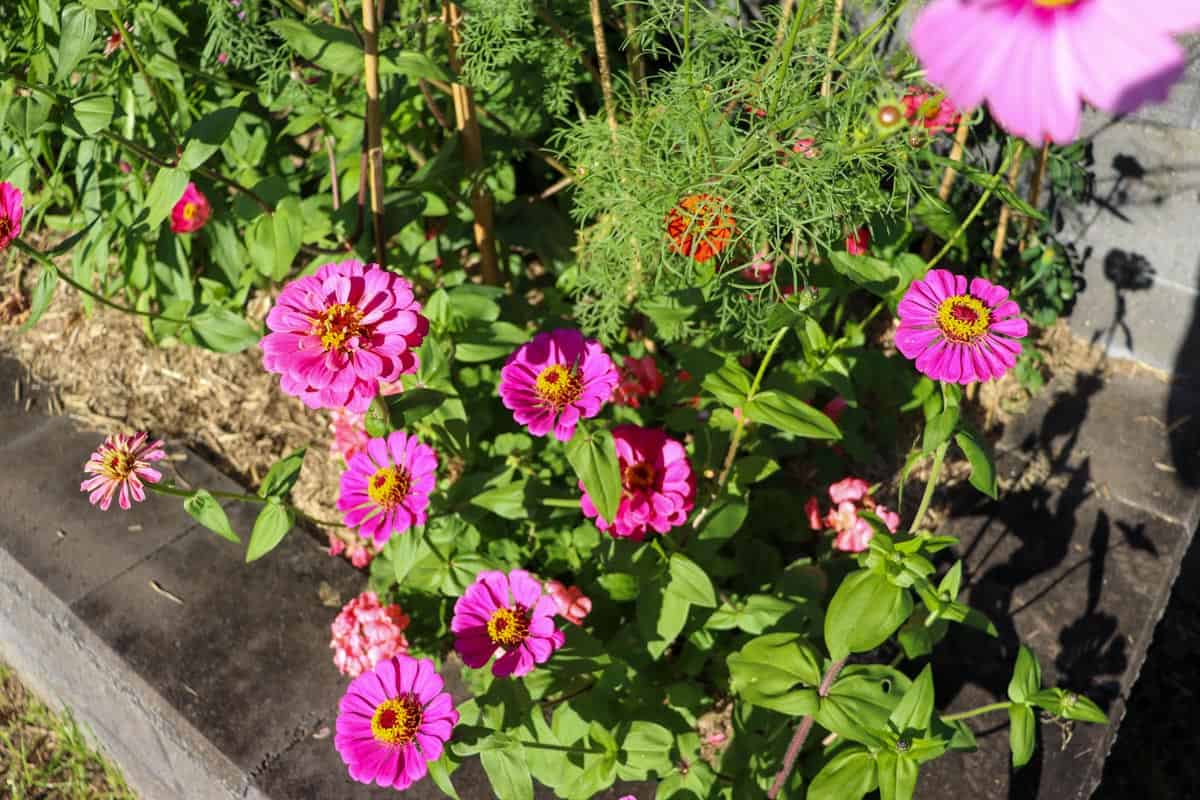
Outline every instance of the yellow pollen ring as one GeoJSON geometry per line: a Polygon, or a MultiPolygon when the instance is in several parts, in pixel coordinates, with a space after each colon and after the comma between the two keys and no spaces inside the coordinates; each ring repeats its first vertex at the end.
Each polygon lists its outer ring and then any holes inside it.
{"type": "Polygon", "coordinates": [[[106,477],[118,480],[125,480],[133,471],[134,463],[130,453],[122,451],[114,451],[102,458],[102,467],[103,473],[106,477]]]}
{"type": "Polygon", "coordinates": [[[536,380],[536,391],[540,398],[557,410],[561,410],[569,404],[578,400],[582,394],[583,386],[581,378],[577,370],[558,364],[553,364],[544,368],[539,374],[536,380]]]}
{"type": "Polygon", "coordinates": [[[1033,0],[1033,5],[1044,8],[1056,8],[1069,7],[1077,4],[1081,0],[1033,0]]]}
{"type": "Polygon", "coordinates": [[[185,204],[182,214],[185,219],[190,221],[196,216],[197,208],[195,204],[190,202],[185,204]]]}
{"type": "Polygon", "coordinates": [[[343,350],[350,339],[362,336],[364,332],[360,324],[362,312],[355,304],[342,303],[330,306],[313,322],[312,335],[320,336],[324,351],[343,350]]]}
{"type": "Polygon", "coordinates": [[[529,620],[524,608],[518,604],[515,608],[502,607],[495,610],[487,623],[487,634],[492,643],[497,646],[508,648],[518,645],[527,638],[529,629],[529,620]]]}
{"type": "Polygon", "coordinates": [[[945,299],[939,306],[936,315],[937,325],[947,339],[956,343],[969,344],[977,340],[987,333],[990,325],[990,312],[983,302],[970,295],[956,295],[945,299]]]}
{"type": "Polygon", "coordinates": [[[372,501],[385,509],[389,510],[400,504],[408,494],[411,486],[411,477],[409,471],[397,466],[379,468],[371,477],[368,484],[367,492],[372,501]]]}
{"type": "Polygon", "coordinates": [[[400,746],[414,741],[419,730],[423,715],[423,709],[418,699],[409,694],[384,701],[376,708],[371,721],[372,736],[382,744],[400,746]]]}

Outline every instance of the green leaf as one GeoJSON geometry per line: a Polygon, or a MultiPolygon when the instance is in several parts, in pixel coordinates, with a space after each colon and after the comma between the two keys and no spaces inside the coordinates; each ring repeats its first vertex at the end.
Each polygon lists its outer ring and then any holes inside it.
{"type": "Polygon", "coordinates": [[[1008,687],[1007,693],[1010,700],[1016,703],[1026,703],[1041,687],[1041,669],[1035,654],[1022,644],[1019,649],[1013,676],[1008,687]]]}
{"type": "Polygon", "coordinates": [[[841,439],[841,433],[836,423],[819,410],[792,396],[773,390],[767,390],[757,394],[745,406],[743,410],[748,420],[767,424],[789,433],[808,438],[835,440],[841,439]]]}
{"type": "Polygon", "coordinates": [[[485,509],[505,519],[515,520],[524,519],[528,516],[525,504],[526,482],[522,480],[514,480],[470,497],[470,503],[485,509]]]}
{"type": "Polygon", "coordinates": [[[971,467],[970,484],[987,496],[993,499],[997,499],[998,487],[997,475],[993,458],[987,443],[973,430],[962,430],[955,435],[956,442],[968,460],[971,467]]]}
{"type": "Polygon", "coordinates": [[[250,257],[263,275],[277,281],[284,279],[289,272],[302,244],[304,228],[303,210],[299,200],[293,196],[287,196],[278,203],[273,212],[261,215],[251,224],[247,232],[246,242],[250,257]]]}
{"type": "Polygon", "coordinates": [[[876,753],[877,777],[881,800],[912,800],[918,779],[919,767],[916,761],[905,754],[889,750],[882,750],[876,753]]]}
{"type": "Polygon", "coordinates": [[[769,701],[787,694],[799,683],[813,688],[821,683],[820,656],[812,645],[795,633],[774,633],[755,638],[727,658],[731,689],[753,705],[768,705],[769,701]]]}
{"type": "Polygon", "coordinates": [[[731,360],[727,360],[718,370],[706,374],[701,383],[701,387],[729,407],[740,407],[744,405],[749,394],[752,380],[750,374],[738,364],[731,360]]]}
{"type": "Polygon", "coordinates": [[[111,97],[101,94],[93,94],[74,99],[70,104],[65,122],[66,126],[78,135],[85,136],[91,136],[108,127],[112,119],[116,107],[111,97]]]}
{"type": "Polygon", "coordinates": [[[685,626],[690,608],[689,604],[674,594],[665,590],[661,583],[656,582],[648,585],[639,593],[637,605],[637,621],[648,650],[653,658],[658,658],[677,637],[685,626]]]}
{"type": "Polygon", "coordinates": [[[567,458],[596,508],[600,517],[609,522],[615,519],[622,495],[622,485],[619,464],[614,441],[611,432],[605,429],[591,432],[580,426],[566,447],[567,458]]]}
{"type": "Polygon", "coordinates": [[[455,800],[461,800],[450,779],[451,772],[449,750],[444,750],[441,757],[435,761],[431,761],[427,763],[430,778],[443,794],[455,800]]]}
{"type": "Polygon", "coordinates": [[[391,421],[391,415],[387,400],[384,396],[378,395],[372,400],[364,417],[364,427],[368,435],[373,438],[384,438],[395,429],[391,421]]]}
{"type": "Polygon", "coordinates": [[[942,240],[949,240],[957,230],[960,224],[960,220],[952,207],[944,201],[932,196],[925,196],[920,199],[911,210],[910,216],[923,225],[942,240]]]}
{"type": "Polygon", "coordinates": [[[621,743],[621,752],[618,758],[620,762],[637,769],[658,771],[662,775],[673,767],[670,757],[674,744],[674,735],[665,727],[656,723],[638,720],[632,723],[628,732],[621,743]]]}
{"type": "Polygon", "coordinates": [[[267,23],[269,27],[288,43],[290,47],[305,58],[332,72],[343,75],[355,75],[362,73],[364,62],[363,50],[353,33],[349,30],[322,23],[308,24],[292,19],[280,19],[267,23]]]}
{"type": "Polygon", "coordinates": [[[875,760],[867,750],[857,744],[842,749],[831,759],[825,765],[813,779],[805,796],[807,800],[859,800],[878,786],[875,760]]]}
{"type": "Polygon", "coordinates": [[[1010,746],[1012,754],[1012,763],[1014,767],[1021,767],[1028,763],[1032,757],[1036,743],[1036,718],[1031,708],[1023,703],[1016,703],[1009,707],[1010,729],[1010,746]]]}
{"type": "Polygon", "coordinates": [[[275,548],[294,525],[294,513],[292,509],[275,502],[271,502],[266,504],[256,519],[247,548],[246,557],[247,563],[257,560],[275,548]]]}
{"type": "Polygon", "coordinates": [[[847,739],[864,744],[874,749],[887,746],[891,740],[888,720],[902,698],[911,688],[911,681],[903,674],[894,669],[877,665],[852,665],[844,669],[820,705],[814,716],[819,724],[847,739]]]}
{"type": "Polygon", "coordinates": [[[929,729],[934,700],[934,687],[931,666],[927,664],[901,699],[889,718],[898,732],[911,731],[923,732],[929,729]]]}
{"type": "Polygon", "coordinates": [[[894,585],[882,574],[868,570],[859,570],[847,576],[837,590],[827,609],[824,628],[826,644],[834,661],[840,660],[853,652],[865,652],[882,644],[908,617],[912,610],[912,599],[907,591],[894,585]]]}
{"type": "Polygon", "coordinates": [[[242,316],[219,306],[211,306],[205,311],[190,318],[191,326],[204,345],[215,352],[226,353],[240,352],[257,343],[261,337],[261,332],[255,328],[242,316]]]}
{"type": "Polygon", "coordinates": [[[97,24],[94,12],[79,5],[69,5],[63,9],[55,76],[55,83],[66,82],[75,68],[94,44],[97,24]]]}
{"type": "Polygon", "coordinates": [[[399,74],[412,79],[440,80],[444,82],[449,82],[453,80],[443,69],[425,54],[417,51],[402,51],[381,54],[379,68],[380,74],[399,74]]]}
{"type": "Polygon", "coordinates": [[[853,255],[840,251],[830,253],[829,260],[835,270],[856,284],[876,295],[885,297],[896,288],[899,282],[899,274],[888,262],[867,256],[853,255]]]}
{"type": "MultiPolygon", "coordinates": [[[[212,111],[195,122],[186,133],[187,143],[180,160],[180,167],[190,170],[200,166],[212,156],[228,139],[241,112],[239,106],[227,106],[212,111]]],[[[233,99],[238,102],[246,95],[240,94],[233,99]]]]}
{"type": "Polygon", "coordinates": [[[640,592],[637,578],[633,575],[627,573],[611,572],[600,576],[597,581],[609,594],[614,601],[622,602],[636,599],[640,592]]]}
{"type": "Polygon", "coordinates": [[[744,500],[729,498],[715,502],[709,514],[704,519],[699,531],[698,539],[703,540],[724,540],[731,537],[740,530],[748,514],[748,506],[744,500]]]}
{"type": "Polygon", "coordinates": [[[670,558],[669,567],[671,578],[668,590],[691,604],[706,607],[715,607],[717,603],[716,596],[711,580],[701,567],[682,553],[673,553],[670,558]]]}
{"type": "Polygon", "coordinates": [[[306,448],[302,447],[276,462],[270,467],[259,488],[258,495],[265,498],[275,497],[286,498],[298,479],[304,460],[306,448]]]}
{"type": "Polygon", "coordinates": [[[236,544],[240,544],[241,540],[232,528],[225,512],[218,502],[208,491],[201,489],[196,491],[184,501],[183,506],[185,511],[202,525],[222,537],[236,544]]]}
{"type": "Polygon", "coordinates": [[[410,531],[404,534],[395,535],[390,538],[386,546],[394,571],[394,578],[397,585],[403,587],[405,580],[411,571],[428,551],[422,536],[416,531],[410,531]]]}
{"type": "Polygon", "coordinates": [[[931,452],[949,440],[960,419],[960,410],[956,405],[943,410],[926,421],[922,444],[922,449],[926,452],[931,452]]]}
{"type": "Polygon", "coordinates": [[[29,317],[22,326],[22,330],[27,330],[33,327],[50,305],[59,280],[58,271],[50,266],[44,266],[32,293],[29,317]]]}
{"type": "Polygon", "coordinates": [[[466,363],[479,363],[508,356],[518,347],[528,341],[528,334],[523,328],[508,322],[492,322],[485,324],[473,324],[456,337],[455,357],[459,361],[466,363]]]}
{"type": "MultiPolygon", "coordinates": [[[[524,749],[520,742],[505,735],[505,746],[485,749],[479,753],[480,760],[497,800],[533,800],[533,784],[524,749]]],[[[492,739],[500,739],[502,735],[496,734],[492,739]]]]}
{"type": "Polygon", "coordinates": [[[148,213],[147,221],[150,228],[154,229],[168,216],[181,197],[188,184],[189,176],[187,172],[183,170],[170,168],[162,168],[157,173],[147,195],[146,202],[148,213]]]}
{"type": "Polygon", "coordinates": [[[447,400],[447,395],[441,392],[423,387],[416,387],[399,394],[390,396],[386,401],[392,424],[397,428],[411,426],[433,413],[447,400]]]}
{"type": "Polygon", "coordinates": [[[1098,706],[1086,697],[1058,688],[1042,689],[1029,697],[1029,704],[1042,708],[1060,717],[1099,724],[1106,724],[1109,718],[1098,706]]]}

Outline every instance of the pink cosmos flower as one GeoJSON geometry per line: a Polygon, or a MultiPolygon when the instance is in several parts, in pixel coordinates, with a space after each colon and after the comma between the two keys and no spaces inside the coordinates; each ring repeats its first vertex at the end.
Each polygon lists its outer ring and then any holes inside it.
{"type": "Polygon", "coordinates": [[[846,237],[845,241],[846,251],[851,255],[866,255],[871,240],[869,229],[864,226],[846,237]]]}
{"type": "Polygon", "coordinates": [[[430,494],[436,486],[437,454],[433,449],[401,431],[394,431],[385,438],[369,439],[364,452],[357,453],[348,463],[347,469],[342,475],[337,508],[343,512],[343,521],[349,527],[358,529],[360,535],[374,540],[376,544],[383,545],[393,534],[402,533],[415,525],[424,525],[430,494]]]}
{"type": "Polygon", "coordinates": [[[411,285],[402,277],[361,261],[350,260],[323,265],[314,275],[299,278],[286,285],[265,320],[270,331],[261,341],[264,369],[281,374],[281,388],[287,393],[298,397],[310,408],[342,408],[359,413],[365,412],[375,396],[380,393],[380,381],[395,382],[401,374],[416,372],[418,364],[416,353],[430,326],[414,298],[411,285]]]}
{"type": "Polygon", "coordinates": [[[523,570],[513,570],[506,575],[498,571],[481,571],[476,580],[456,602],[451,628],[456,636],[455,649],[470,668],[481,668],[495,655],[500,654],[491,667],[496,677],[520,677],[531,672],[536,664],[545,663],[565,642],[564,634],[554,626],[555,600],[543,592],[543,585],[523,570]]]}
{"type": "Polygon", "coordinates": [[[917,370],[935,380],[965,384],[997,378],[1013,367],[1022,348],[1019,340],[1028,333],[1027,323],[1020,318],[1018,305],[1008,298],[1008,290],[980,278],[971,279],[969,286],[966,278],[941,269],[930,270],[923,280],[913,281],[898,306],[899,325],[895,337],[896,347],[906,358],[914,359],[917,370]]]}
{"type": "Polygon", "coordinates": [[[369,438],[364,426],[364,414],[351,411],[344,408],[336,408],[331,411],[331,422],[329,427],[333,437],[330,447],[331,454],[340,456],[348,463],[352,457],[365,448],[369,438]]]}
{"type": "Polygon", "coordinates": [[[171,230],[176,233],[189,233],[197,231],[203,227],[211,216],[211,206],[205,195],[201,193],[193,182],[189,182],[183,193],[172,209],[171,218],[171,230]]]}
{"type": "Polygon", "coordinates": [[[341,699],[336,724],[335,746],[355,781],[403,790],[426,775],[428,762],[439,760],[459,716],[432,661],[401,654],[384,660],[352,681],[341,699]]]}
{"type": "Polygon", "coordinates": [[[552,430],[557,439],[564,442],[571,439],[579,419],[595,417],[611,396],[620,377],[612,361],[596,340],[587,339],[577,330],[559,329],[552,332],[542,332],[516,350],[508,359],[502,370],[499,391],[504,406],[513,411],[515,420],[535,436],[543,436],[552,430]]]}
{"type": "Polygon", "coordinates": [[[621,472],[623,492],[614,522],[603,519],[580,481],[579,488],[584,491],[581,501],[582,512],[589,518],[594,518],[598,528],[616,537],[642,541],[648,530],[663,534],[684,523],[694,504],[696,483],[684,446],[659,429],[644,428],[628,424],[615,427],[612,432],[615,442],[621,472]]]}
{"type": "Polygon", "coordinates": [[[654,357],[649,354],[637,359],[625,356],[620,374],[620,382],[615,389],[612,398],[614,403],[635,408],[640,408],[640,398],[648,396],[657,396],[664,386],[664,380],[657,367],[654,357]]]}
{"type": "Polygon", "coordinates": [[[23,192],[8,181],[0,182],[0,250],[4,249],[16,238],[20,235],[22,228],[23,210],[23,192]]]}
{"type": "Polygon", "coordinates": [[[131,501],[142,502],[145,498],[144,483],[158,483],[161,479],[161,473],[150,466],[152,462],[165,458],[162,440],[148,441],[148,433],[140,432],[134,435],[116,434],[107,436],[97,450],[93,452],[84,466],[84,471],[93,475],[81,483],[80,490],[89,493],[89,502],[106,511],[110,506],[113,496],[119,492],[119,505],[123,510],[131,509],[131,501]]]}
{"type": "Polygon", "coordinates": [[[921,124],[931,135],[940,132],[953,133],[958,124],[960,116],[952,102],[942,94],[934,94],[923,90],[915,86],[910,86],[901,101],[904,106],[906,117],[911,124],[921,124]]]}
{"type": "Polygon", "coordinates": [[[554,601],[559,616],[576,625],[580,625],[592,609],[592,601],[576,586],[567,587],[557,580],[550,580],[544,584],[545,590],[554,601]]]}
{"type": "Polygon", "coordinates": [[[1200,4],[1190,0],[1160,0],[1149,6],[1126,0],[935,0],[924,8],[912,28],[910,43],[932,82],[943,87],[959,108],[972,108],[986,101],[994,118],[1009,132],[1038,144],[1047,139],[1065,145],[1078,135],[1081,99],[1113,114],[1129,113],[1149,100],[1161,101],[1186,67],[1186,53],[1171,36],[1200,27],[1200,4]]]}
{"type": "Polygon", "coordinates": [[[899,529],[900,520],[898,514],[875,502],[870,493],[870,485],[860,478],[848,477],[831,485],[828,490],[833,506],[824,517],[820,516],[818,500],[814,497],[809,499],[805,506],[805,512],[810,528],[815,531],[829,529],[835,533],[834,548],[846,552],[860,552],[866,550],[875,531],[869,522],[858,515],[861,510],[872,511],[893,534],[899,529]]]}
{"type": "Polygon", "coordinates": [[[332,635],[330,646],[334,651],[334,663],[342,674],[354,677],[373,668],[382,660],[407,652],[408,644],[403,631],[409,626],[410,618],[403,613],[399,605],[382,606],[375,592],[367,591],[346,603],[331,625],[332,635]]]}
{"type": "Polygon", "coordinates": [[[765,247],[755,253],[750,263],[741,269],[740,273],[745,279],[755,283],[765,284],[771,281],[775,271],[774,263],[769,260],[769,249],[765,247]]]}

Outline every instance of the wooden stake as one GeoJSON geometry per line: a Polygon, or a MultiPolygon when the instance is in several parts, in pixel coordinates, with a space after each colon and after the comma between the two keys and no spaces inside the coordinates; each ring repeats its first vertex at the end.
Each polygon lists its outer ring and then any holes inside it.
{"type": "Polygon", "coordinates": [[[381,268],[386,266],[386,237],[384,216],[382,127],[379,92],[378,61],[378,19],[375,0],[363,0],[362,9],[364,59],[364,80],[367,96],[366,124],[367,130],[367,156],[376,262],[381,268]]]}
{"type": "MultiPolygon", "coordinates": [[[[999,216],[992,253],[993,264],[999,265],[1003,254],[1011,210],[1006,202],[1002,207],[999,216]]],[[[1022,162],[1021,158],[1024,147],[1024,141],[1018,141],[1015,150],[1012,164],[1009,169],[1008,180],[1008,185],[1011,190],[1015,189],[1022,162]]]]}
{"type": "Polygon", "coordinates": [[[592,23],[604,102],[608,124],[614,140],[617,129],[617,123],[613,93],[611,71],[608,58],[607,46],[599,0],[589,0],[592,23]]]}
{"type": "MultiPolygon", "coordinates": [[[[1047,140],[1043,145],[1040,151],[1028,199],[1030,206],[1037,210],[1040,201],[1040,194],[1046,171],[1050,144],[1047,140]]],[[[1025,249],[1033,220],[1028,218],[1024,221],[1021,242],[1021,250],[1025,249]]]]}
{"type": "Polygon", "coordinates": [[[827,51],[828,68],[824,77],[820,93],[820,97],[827,97],[831,91],[833,74],[833,66],[832,62],[837,53],[837,47],[840,35],[841,19],[845,0],[834,0],[834,5],[832,17],[832,28],[827,51]]]}

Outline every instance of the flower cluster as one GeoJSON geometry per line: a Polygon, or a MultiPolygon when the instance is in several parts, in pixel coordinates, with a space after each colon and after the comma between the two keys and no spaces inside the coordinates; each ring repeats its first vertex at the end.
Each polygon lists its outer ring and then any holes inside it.
{"type": "Polygon", "coordinates": [[[820,505],[816,497],[810,497],[805,506],[805,511],[810,528],[814,531],[833,530],[835,537],[833,544],[834,548],[846,552],[860,552],[866,550],[874,532],[872,525],[858,514],[863,509],[871,512],[880,519],[891,533],[898,531],[900,520],[898,514],[875,502],[871,495],[870,485],[860,478],[848,477],[831,485],[827,491],[833,505],[823,518],[820,513],[820,505]]]}
{"type": "Polygon", "coordinates": [[[955,130],[961,116],[953,103],[942,93],[933,93],[911,85],[901,100],[905,110],[905,115],[910,124],[923,126],[931,135],[941,132],[951,133],[955,130]]]}
{"type": "Polygon", "coordinates": [[[373,668],[381,661],[407,652],[408,646],[404,633],[411,619],[395,604],[382,606],[375,592],[367,591],[346,603],[331,625],[332,635],[330,646],[334,651],[334,662],[340,673],[354,677],[373,668]]]}

